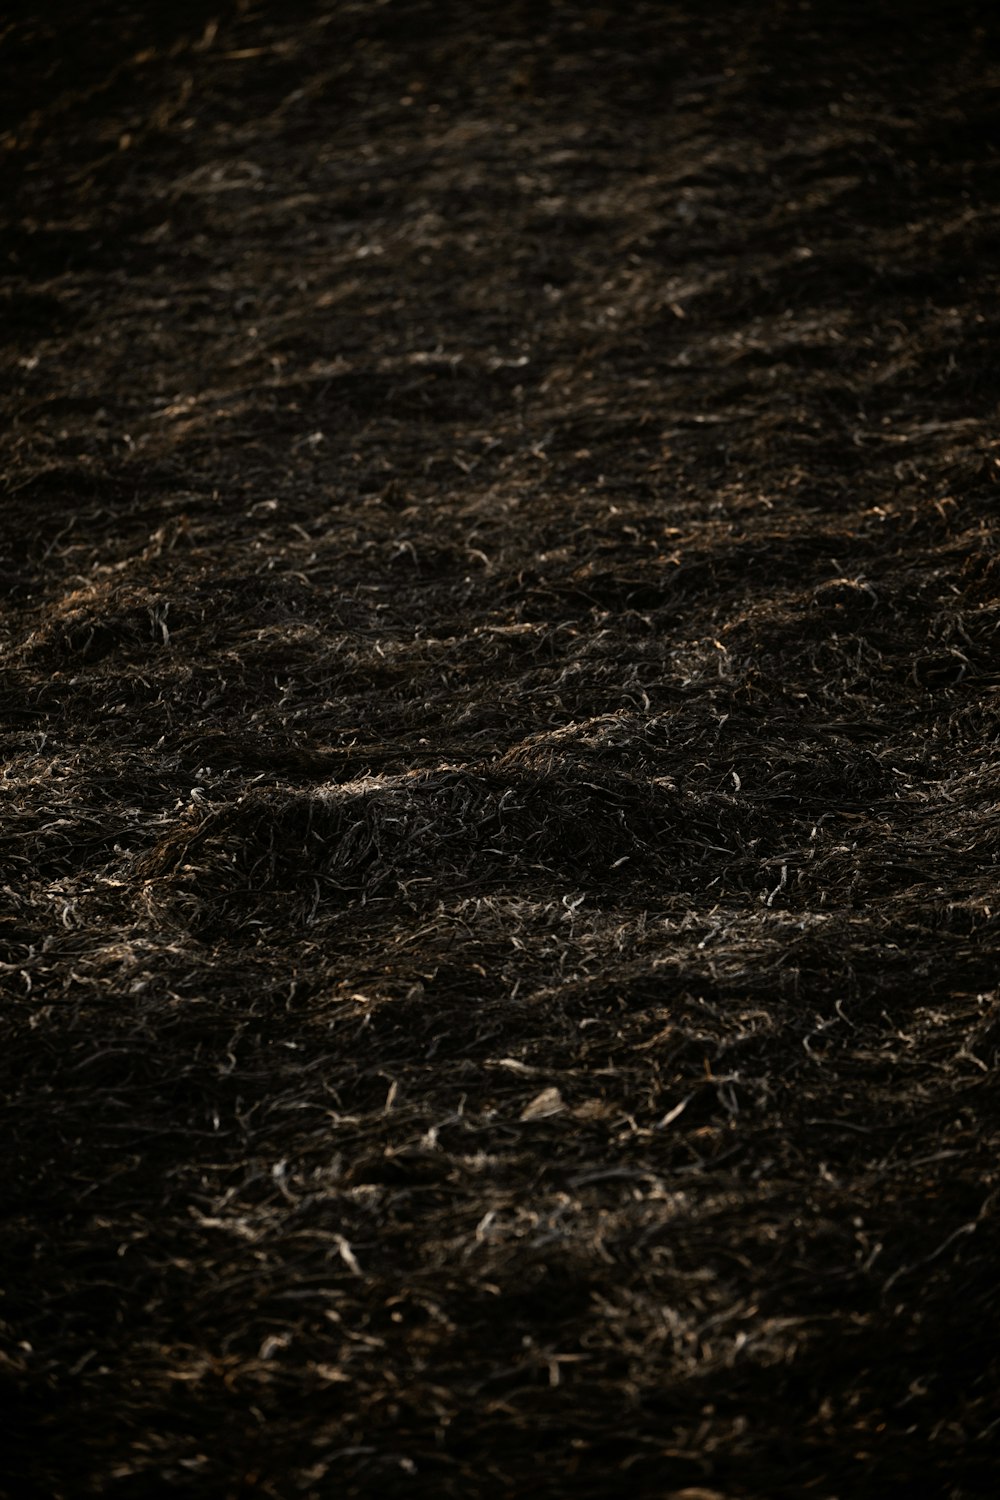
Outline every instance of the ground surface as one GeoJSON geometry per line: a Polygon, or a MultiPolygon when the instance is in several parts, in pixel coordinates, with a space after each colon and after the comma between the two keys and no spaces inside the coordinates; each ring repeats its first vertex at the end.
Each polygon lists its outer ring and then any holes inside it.
{"type": "Polygon", "coordinates": [[[142,7],[120,3],[17,8],[0,47],[3,166],[2,694],[3,1360],[8,1431],[1,1483],[10,1495],[401,1496],[978,1496],[996,1493],[998,1421],[1000,594],[998,546],[998,54],[986,4],[544,4],[351,3],[142,7]]]}

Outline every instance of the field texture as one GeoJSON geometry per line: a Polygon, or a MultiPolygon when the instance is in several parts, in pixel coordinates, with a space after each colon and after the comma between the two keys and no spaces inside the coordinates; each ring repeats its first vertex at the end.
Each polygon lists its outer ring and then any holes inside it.
{"type": "Polygon", "coordinates": [[[654,0],[624,4],[395,1],[15,5],[0,38],[2,400],[0,532],[0,1055],[3,1158],[0,1325],[5,1497],[610,1500],[995,1496],[1000,1478],[1000,553],[1000,214],[1000,58],[992,4],[654,0]]]}

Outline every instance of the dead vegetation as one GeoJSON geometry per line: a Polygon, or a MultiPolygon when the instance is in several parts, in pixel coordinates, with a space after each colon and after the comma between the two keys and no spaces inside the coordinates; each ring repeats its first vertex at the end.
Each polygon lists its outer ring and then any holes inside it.
{"type": "Polygon", "coordinates": [[[540,5],[358,4],[147,8],[124,1],[13,19],[0,44],[5,155],[1,696],[0,967],[7,1174],[1,1312],[10,1496],[782,1496],[992,1496],[998,1426],[997,1272],[1000,571],[997,566],[997,44],[987,5],[540,5]]]}

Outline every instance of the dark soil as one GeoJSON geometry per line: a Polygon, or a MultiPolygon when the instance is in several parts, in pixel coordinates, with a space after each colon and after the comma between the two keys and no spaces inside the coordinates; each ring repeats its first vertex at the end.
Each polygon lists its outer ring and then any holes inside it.
{"type": "Polygon", "coordinates": [[[2,1359],[7,1431],[0,1486],[8,1497],[702,1497],[992,1497],[1000,1475],[1000,990],[1000,564],[998,560],[1000,63],[993,4],[783,0],[480,4],[425,0],[148,5],[16,5],[0,43],[2,370],[0,967],[4,1137],[2,1359]]]}

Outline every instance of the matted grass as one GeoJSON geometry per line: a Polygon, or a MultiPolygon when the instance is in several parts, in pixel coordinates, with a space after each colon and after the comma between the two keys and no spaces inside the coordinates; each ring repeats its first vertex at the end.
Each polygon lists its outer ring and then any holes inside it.
{"type": "Polygon", "coordinates": [[[6,1182],[1,1313],[7,1432],[0,1487],[13,1497],[142,1496],[852,1497],[993,1495],[997,1433],[1000,726],[996,269],[998,48],[989,5],[456,5],[423,3],[143,8],[123,1],[15,18],[0,43],[4,140],[3,333],[0,920],[6,1182]]]}

